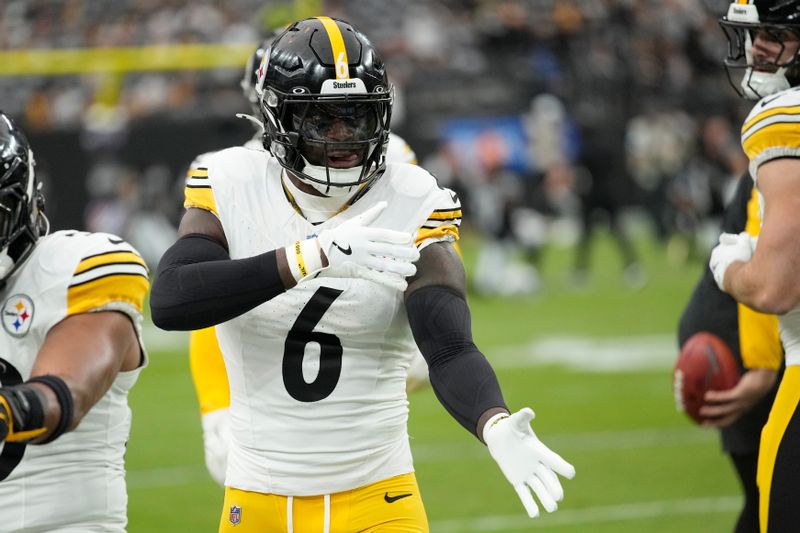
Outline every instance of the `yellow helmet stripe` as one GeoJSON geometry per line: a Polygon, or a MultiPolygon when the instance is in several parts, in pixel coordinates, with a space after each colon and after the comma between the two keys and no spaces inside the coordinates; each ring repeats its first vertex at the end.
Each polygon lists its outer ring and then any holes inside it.
{"type": "Polygon", "coordinates": [[[349,63],[346,49],[341,31],[335,21],[329,17],[321,16],[318,19],[323,25],[328,35],[331,44],[335,65],[336,79],[349,79],[349,63]]]}

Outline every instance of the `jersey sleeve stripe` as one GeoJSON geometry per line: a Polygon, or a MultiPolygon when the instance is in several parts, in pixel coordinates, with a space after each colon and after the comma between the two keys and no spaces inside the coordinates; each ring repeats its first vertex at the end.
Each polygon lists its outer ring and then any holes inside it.
{"type": "Polygon", "coordinates": [[[73,276],[73,281],[80,279],[87,279],[93,277],[95,272],[102,269],[104,272],[108,271],[139,273],[143,273],[146,277],[149,273],[147,267],[138,262],[118,262],[111,264],[100,264],[86,269],[79,273],[77,271],[73,276]]]}
{"type": "MultiPolygon", "coordinates": [[[[438,224],[424,224],[420,227],[423,229],[435,229],[443,226],[444,225],[440,223],[436,223],[438,224]]],[[[457,220],[453,221],[450,221],[449,224],[443,224],[445,225],[453,225],[460,228],[461,220],[457,220]]]]}
{"type": "Polygon", "coordinates": [[[752,128],[742,135],[742,140],[743,142],[764,129],[776,124],[795,124],[800,123],[800,113],[795,114],[783,114],[767,117],[761,121],[752,128]]]}
{"type": "Polygon", "coordinates": [[[787,122],[778,122],[767,125],[753,132],[753,134],[743,140],[742,146],[751,162],[760,164],[764,162],[762,152],[776,153],[775,157],[792,155],[796,150],[800,149],[800,133],[797,126],[800,121],[800,116],[797,121],[787,122]]]}
{"type": "Polygon", "coordinates": [[[453,225],[445,225],[434,228],[421,228],[416,235],[415,242],[416,246],[420,246],[424,242],[428,240],[449,240],[454,241],[459,239],[459,230],[457,226],[453,225]]]}
{"type": "Polygon", "coordinates": [[[451,210],[447,211],[435,211],[429,215],[428,220],[440,220],[461,219],[462,214],[461,210],[451,210]]]}
{"type": "Polygon", "coordinates": [[[115,303],[127,304],[134,307],[139,313],[143,312],[144,299],[149,287],[149,283],[146,277],[138,274],[111,274],[69,287],[67,293],[67,316],[93,311],[115,303]]]}
{"type": "Polygon", "coordinates": [[[212,213],[216,216],[219,217],[215,202],[213,191],[211,187],[191,187],[187,185],[184,190],[185,196],[184,207],[189,208],[193,207],[203,209],[212,213]]]}
{"type": "Polygon", "coordinates": [[[139,265],[104,265],[85,273],[73,276],[69,288],[79,286],[105,277],[118,275],[123,276],[139,276],[148,279],[148,274],[145,268],[139,265]]]}
{"type": "Polygon", "coordinates": [[[208,179],[208,172],[207,168],[201,168],[196,168],[190,169],[187,173],[187,178],[208,179]]]}
{"type": "Polygon", "coordinates": [[[76,268],[74,275],[80,274],[105,265],[122,264],[134,264],[142,266],[146,269],[146,264],[142,258],[134,252],[128,251],[111,251],[89,256],[81,260],[76,268]]]}
{"type": "Polygon", "coordinates": [[[768,109],[758,114],[748,121],[742,126],[742,135],[743,135],[761,120],[775,115],[786,114],[792,115],[800,113],[800,105],[794,106],[782,106],[768,109]]]}

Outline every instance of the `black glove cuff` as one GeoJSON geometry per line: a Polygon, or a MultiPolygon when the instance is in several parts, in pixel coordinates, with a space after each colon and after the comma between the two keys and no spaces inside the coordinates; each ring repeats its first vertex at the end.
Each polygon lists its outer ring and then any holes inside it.
{"type": "Polygon", "coordinates": [[[73,420],[74,414],[74,403],[71,392],[65,382],[59,377],[52,375],[44,375],[31,378],[26,383],[41,383],[46,385],[53,390],[60,406],[60,418],[55,428],[50,434],[42,443],[42,445],[53,441],[67,431],[73,420]]]}

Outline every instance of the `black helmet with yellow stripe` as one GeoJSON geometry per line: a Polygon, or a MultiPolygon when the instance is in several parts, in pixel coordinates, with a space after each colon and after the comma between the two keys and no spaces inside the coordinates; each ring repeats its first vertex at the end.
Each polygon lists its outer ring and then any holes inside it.
{"type": "Polygon", "coordinates": [[[729,47],[724,63],[731,83],[740,95],[752,99],[758,99],[800,85],[800,0],[736,0],[730,4],[727,14],[719,21],[728,39],[729,47]],[[754,52],[753,45],[757,36],[770,44],[774,58],[765,59],[754,52]]]}
{"type": "Polygon", "coordinates": [[[346,194],[379,176],[385,167],[384,154],[388,140],[392,101],[392,91],[383,61],[375,48],[364,35],[347,22],[326,17],[316,17],[295,22],[273,40],[259,67],[257,89],[265,126],[264,145],[286,169],[324,194],[331,196],[346,194]]]}
{"type": "Polygon", "coordinates": [[[35,243],[39,237],[47,232],[47,222],[43,212],[44,201],[40,189],[40,184],[35,176],[33,154],[25,135],[9,116],[0,111],[0,282],[10,276],[31,252],[35,243]]]}

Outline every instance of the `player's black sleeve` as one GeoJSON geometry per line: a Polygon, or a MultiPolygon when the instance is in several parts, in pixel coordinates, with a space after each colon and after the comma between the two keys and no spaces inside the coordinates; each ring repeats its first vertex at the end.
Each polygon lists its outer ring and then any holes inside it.
{"type": "Polygon", "coordinates": [[[159,263],[150,298],[151,316],[155,325],[164,330],[195,330],[215,325],[239,316],[285,291],[278,269],[275,250],[249,258],[232,260],[224,247],[209,237],[201,234],[190,234],[181,238],[167,250],[159,263]]]}
{"type": "MultiPolygon", "coordinates": [[[[678,329],[678,343],[681,348],[691,336],[701,331],[706,331],[716,334],[728,345],[735,357],[741,372],[745,371],[740,349],[739,334],[739,315],[737,302],[729,295],[719,289],[706,260],[704,272],[697,283],[687,305],[680,318],[678,329]]],[[[727,452],[740,455],[754,453],[758,450],[761,429],[766,421],[775,395],[775,388],[732,425],[721,429],[723,447],[727,452]]],[[[740,179],[734,196],[724,211],[721,228],[723,232],[737,234],[745,230],[748,219],[748,203],[752,197],[753,182],[748,173],[740,179]]]]}
{"type": "MultiPolygon", "coordinates": [[[[729,295],[719,290],[706,260],[705,268],[681,317],[678,330],[678,341],[680,347],[694,334],[701,331],[709,331],[721,337],[731,348],[741,365],[741,357],[739,353],[738,328],[738,310],[736,301],[729,295]]],[[[747,222],[747,205],[752,195],[753,183],[748,174],[740,178],[734,197],[724,210],[721,228],[722,232],[737,234],[745,230],[747,222]]]]}
{"type": "Polygon", "coordinates": [[[417,289],[407,297],[406,306],[409,321],[415,340],[429,367],[429,374],[432,387],[439,400],[452,416],[469,431],[477,436],[477,424],[480,416],[489,409],[496,407],[507,408],[494,371],[484,356],[475,345],[472,338],[470,312],[463,295],[449,287],[438,284],[417,289]]]}

